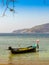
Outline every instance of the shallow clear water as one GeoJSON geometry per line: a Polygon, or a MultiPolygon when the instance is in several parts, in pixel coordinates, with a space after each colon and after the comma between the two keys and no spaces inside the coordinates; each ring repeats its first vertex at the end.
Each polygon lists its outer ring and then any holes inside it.
{"type": "Polygon", "coordinates": [[[4,59],[4,62],[9,60],[10,59],[14,58],[12,59],[16,60],[25,59],[33,60],[38,58],[39,59],[45,59],[43,60],[48,59],[49,59],[49,35],[44,34],[46,35],[43,34],[39,35],[41,34],[32,35],[28,35],[24,34],[26,35],[4,35],[0,36],[0,60],[3,61],[4,59]],[[33,53],[29,53],[21,54],[11,55],[10,52],[11,51],[5,50],[8,49],[9,46],[15,47],[19,48],[17,47],[25,47],[33,45],[35,42],[36,44],[36,40],[39,39],[40,40],[39,44],[40,48],[39,47],[39,52],[33,53]]]}

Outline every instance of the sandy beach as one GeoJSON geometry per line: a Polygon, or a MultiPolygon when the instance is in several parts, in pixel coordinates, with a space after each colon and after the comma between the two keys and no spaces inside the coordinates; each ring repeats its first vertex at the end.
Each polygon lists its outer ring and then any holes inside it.
{"type": "Polygon", "coordinates": [[[0,65],[49,65],[49,60],[17,60],[19,61],[15,61],[10,63],[1,63],[0,65]]]}

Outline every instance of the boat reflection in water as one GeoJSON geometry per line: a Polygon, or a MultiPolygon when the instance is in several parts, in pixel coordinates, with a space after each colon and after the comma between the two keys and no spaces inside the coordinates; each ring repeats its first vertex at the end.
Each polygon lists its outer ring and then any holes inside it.
{"type": "Polygon", "coordinates": [[[37,43],[36,45],[33,46],[29,46],[25,48],[13,48],[10,46],[10,47],[8,47],[8,50],[10,50],[10,53],[9,53],[9,60],[8,59],[10,65],[12,65],[14,63],[15,64],[15,63],[21,63],[21,62],[24,62],[23,60],[25,60],[29,58],[31,60],[31,58],[33,58],[34,57],[34,59],[36,58],[36,59],[39,57],[38,49],[39,50],[39,44],[37,43]],[[21,61],[22,60],[22,61],[21,61]],[[16,62],[15,61],[16,61],[16,62]],[[18,61],[18,62],[17,62],[18,61]]]}
{"type": "Polygon", "coordinates": [[[11,65],[19,65],[23,64],[24,65],[25,62],[28,62],[28,60],[34,60],[38,58],[39,58],[39,52],[36,52],[32,53],[34,52],[29,53],[17,54],[12,54],[10,51],[8,59],[8,64],[11,65]]]}

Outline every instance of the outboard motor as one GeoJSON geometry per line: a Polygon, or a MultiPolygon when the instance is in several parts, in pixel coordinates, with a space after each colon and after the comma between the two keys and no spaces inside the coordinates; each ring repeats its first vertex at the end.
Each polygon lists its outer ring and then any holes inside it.
{"type": "Polygon", "coordinates": [[[39,49],[39,44],[37,44],[37,49],[39,49]]]}
{"type": "Polygon", "coordinates": [[[37,49],[39,49],[39,40],[40,39],[36,40],[37,45],[37,49]]]}

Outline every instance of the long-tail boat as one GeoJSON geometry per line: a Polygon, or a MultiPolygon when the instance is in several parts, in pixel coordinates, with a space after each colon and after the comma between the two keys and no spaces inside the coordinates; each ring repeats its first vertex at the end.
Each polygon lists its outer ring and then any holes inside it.
{"type": "Polygon", "coordinates": [[[24,53],[35,52],[37,51],[37,47],[39,50],[39,45],[38,44],[35,46],[31,46],[24,48],[13,48],[10,46],[9,45],[8,50],[10,50],[12,54],[17,54],[24,53]]]}

